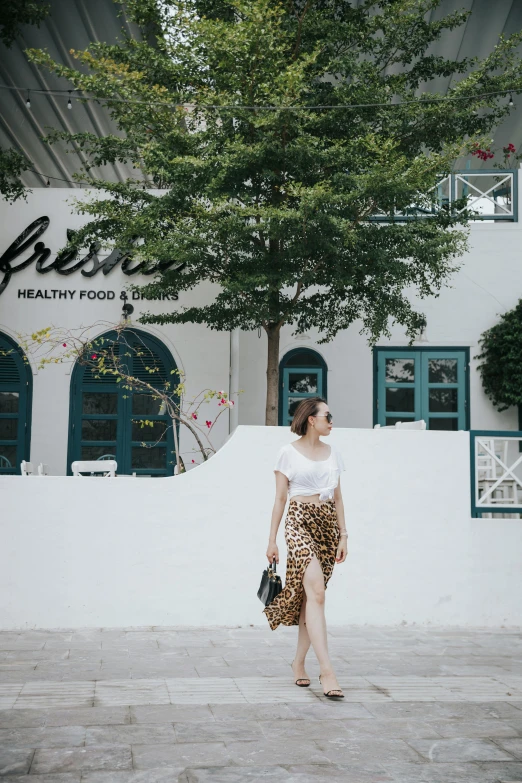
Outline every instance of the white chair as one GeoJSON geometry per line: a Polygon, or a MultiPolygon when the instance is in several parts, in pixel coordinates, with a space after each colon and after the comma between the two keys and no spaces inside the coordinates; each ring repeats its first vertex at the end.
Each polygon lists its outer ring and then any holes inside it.
{"type": "Polygon", "coordinates": [[[41,476],[45,476],[49,475],[48,471],[48,467],[45,463],[40,463],[38,466],[38,475],[41,476]]]}
{"type": "Polygon", "coordinates": [[[380,424],[376,424],[373,429],[392,429],[415,430],[426,430],[426,424],[425,420],[418,420],[416,421],[412,421],[398,422],[394,425],[389,425],[381,426],[380,424]]]}
{"type": "Polygon", "coordinates": [[[92,476],[102,474],[103,477],[115,477],[117,468],[117,461],[106,459],[104,460],[96,460],[74,461],[71,466],[73,476],[77,477],[84,473],[86,473],[92,476]]]}
{"type": "Polygon", "coordinates": [[[33,464],[24,460],[22,460],[21,465],[21,475],[24,476],[30,476],[34,474],[33,464]]]}

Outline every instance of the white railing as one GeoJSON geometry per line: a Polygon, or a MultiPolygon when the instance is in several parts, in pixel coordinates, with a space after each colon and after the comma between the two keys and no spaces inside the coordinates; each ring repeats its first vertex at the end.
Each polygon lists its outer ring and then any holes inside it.
{"type": "Polygon", "coordinates": [[[436,214],[442,210],[446,211],[450,210],[459,214],[467,210],[471,212],[475,220],[518,221],[518,172],[514,170],[463,170],[454,172],[442,178],[429,192],[433,197],[420,196],[418,202],[401,211],[377,214],[372,219],[381,221],[390,220],[408,220],[422,216],[428,216],[436,214]]]}
{"type": "Polygon", "coordinates": [[[505,513],[518,516],[522,513],[522,453],[519,446],[522,441],[522,432],[506,432],[484,431],[470,433],[471,455],[471,472],[472,516],[477,517],[489,516],[493,513],[505,513]]]}

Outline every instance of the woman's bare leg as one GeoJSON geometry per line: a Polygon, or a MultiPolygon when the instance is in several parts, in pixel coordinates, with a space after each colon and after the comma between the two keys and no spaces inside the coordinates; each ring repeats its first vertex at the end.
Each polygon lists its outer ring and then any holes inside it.
{"type": "Polygon", "coordinates": [[[340,690],[329,656],[327,640],[327,633],[324,608],[325,600],[325,589],[324,576],[319,562],[315,554],[304,573],[303,582],[307,600],[306,605],[306,626],[309,637],[320,666],[321,680],[325,692],[332,690],[340,690]]]}
{"type": "Polygon", "coordinates": [[[299,626],[297,648],[292,667],[296,679],[309,679],[305,669],[305,658],[311,644],[306,625],[306,593],[302,602],[299,621],[299,626]]]}

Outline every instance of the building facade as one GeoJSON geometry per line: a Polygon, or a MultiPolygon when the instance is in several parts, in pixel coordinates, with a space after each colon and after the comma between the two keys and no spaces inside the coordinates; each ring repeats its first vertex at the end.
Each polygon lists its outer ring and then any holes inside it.
{"type": "MultiPolygon", "coordinates": [[[[178,370],[185,376],[187,404],[206,389],[226,391],[237,404],[222,412],[209,434],[213,448],[220,448],[238,423],[264,425],[266,374],[266,336],[255,332],[216,332],[198,324],[153,326],[138,323],[143,312],[161,313],[210,300],[213,293],[211,284],[180,294],[177,300],[144,301],[126,286],[148,280],[131,264],[107,253],[79,256],[60,269],[50,268],[66,241],[67,231],[79,228],[86,218],[75,213],[71,201],[84,195],[77,189],[35,189],[24,202],[0,204],[2,269],[0,279],[0,474],[19,473],[22,459],[47,465],[51,475],[67,475],[74,459],[99,459],[116,455],[121,474],[170,476],[174,469],[172,433],[143,447],[143,434],[136,430],[141,417],[162,420],[162,413],[150,400],[138,399],[89,376],[85,369],[71,361],[39,368],[36,359],[19,348],[29,334],[50,326],[95,338],[110,333],[122,318],[122,306],[128,302],[135,308],[127,325],[168,375],[178,370]]],[[[364,428],[423,418],[429,429],[457,431],[471,429],[518,430],[518,409],[497,412],[483,392],[476,359],[481,333],[497,322],[500,315],[515,306],[522,293],[521,238],[516,191],[519,172],[512,173],[509,209],[493,204],[486,194],[479,197],[484,218],[470,224],[470,251],[455,263],[460,266],[439,296],[417,301],[414,290],[408,294],[426,316],[426,329],[411,346],[402,327],[390,324],[391,336],[370,347],[357,322],[325,345],[316,331],[294,336],[289,326],[281,334],[279,425],[287,426],[298,401],[315,393],[327,398],[337,427],[364,428]]],[[[187,467],[202,461],[190,432],[180,427],[180,452],[187,467]]],[[[215,399],[202,409],[200,420],[214,421],[219,411],[215,399]]]]}

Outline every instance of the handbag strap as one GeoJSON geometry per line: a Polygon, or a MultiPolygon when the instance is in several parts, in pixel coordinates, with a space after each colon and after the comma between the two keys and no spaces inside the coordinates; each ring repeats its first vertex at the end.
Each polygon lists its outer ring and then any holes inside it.
{"type": "Polygon", "coordinates": [[[274,571],[272,572],[276,573],[276,559],[274,558],[272,563],[271,566],[268,566],[274,571]]]}

